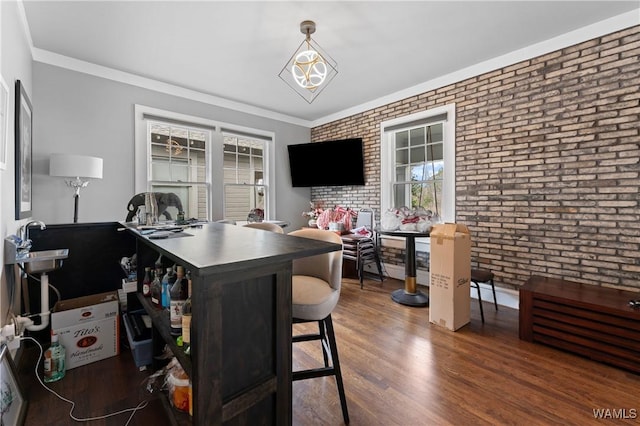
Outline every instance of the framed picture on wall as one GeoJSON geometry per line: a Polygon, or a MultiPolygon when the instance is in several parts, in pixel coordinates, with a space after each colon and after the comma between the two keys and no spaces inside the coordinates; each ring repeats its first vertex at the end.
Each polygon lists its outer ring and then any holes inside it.
{"type": "Polygon", "coordinates": [[[9,135],[8,126],[9,128],[9,88],[0,74],[0,169],[6,169],[6,162],[8,146],[7,142],[9,135]]]}
{"type": "Polygon", "coordinates": [[[7,346],[3,345],[0,348],[0,424],[5,425],[23,425],[26,415],[27,405],[27,401],[18,380],[17,372],[7,346]]]}
{"type": "Polygon", "coordinates": [[[16,80],[15,111],[15,220],[31,217],[32,207],[32,106],[30,101],[20,80],[16,80]]]}

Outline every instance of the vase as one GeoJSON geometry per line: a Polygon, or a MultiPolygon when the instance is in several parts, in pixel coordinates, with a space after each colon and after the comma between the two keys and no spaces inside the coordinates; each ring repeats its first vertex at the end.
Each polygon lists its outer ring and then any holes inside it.
{"type": "Polygon", "coordinates": [[[310,219],[308,222],[308,226],[312,228],[316,228],[317,226],[317,220],[315,219],[310,219]]]}

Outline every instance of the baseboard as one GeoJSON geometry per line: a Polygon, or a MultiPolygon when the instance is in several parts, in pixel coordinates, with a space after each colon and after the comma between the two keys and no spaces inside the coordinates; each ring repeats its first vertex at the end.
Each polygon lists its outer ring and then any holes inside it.
{"type": "MultiPolygon", "coordinates": [[[[515,309],[519,309],[519,291],[496,286],[496,296],[498,305],[515,309]]],[[[403,265],[387,264],[383,264],[383,269],[385,275],[395,279],[404,280],[405,276],[405,269],[403,265]]],[[[429,271],[417,270],[417,275],[416,280],[418,285],[427,287],[424,291],[428,293],[429,277],[429,271]]],[[[493,296],[490,285],[480,283],[482,301],[493,302],[493,296]]],[[[364,266],[365,271],[372,274],[377,275],[378,272],[375,264],[369,263],[364,266]]],[[[477,289],[471,288],[471,297],[477,300],[477,289]]]]}

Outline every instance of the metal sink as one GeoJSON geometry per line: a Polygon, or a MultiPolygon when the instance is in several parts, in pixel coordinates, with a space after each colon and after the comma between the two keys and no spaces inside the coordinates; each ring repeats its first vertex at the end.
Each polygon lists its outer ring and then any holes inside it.
{"type": "Polygon", "coordinates": [[[36,251],[30,252],[25,257],[20,260],[24,265],[26,271],[30,274],[39,274],[53,271],[62,267],[63,260],[68,257],[69,249],[56,249],[54,250],[36,251]]]}

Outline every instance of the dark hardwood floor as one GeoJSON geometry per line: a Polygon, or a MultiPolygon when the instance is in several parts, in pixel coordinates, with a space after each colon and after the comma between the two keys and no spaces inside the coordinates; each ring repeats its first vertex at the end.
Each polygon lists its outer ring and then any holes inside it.
{"type": "MultiPolygon", "coordinates": [[[[471,323],[455,333],[429,323],[428,308],[411,308],[394,303],[389,296],[391,291],[402,286],[400,281],[388,279],[383,283],[367,280],[362,291],[357,280],[345,279],[340,301],[333,315],[350,415],[352,425],[477,425],[513,424],[540,425],[556,424],[569,425],[638,424],[640,420],[640,376],[547,347],[518,340],[518,311],[503,307],[496,313],[490,301],[485,303],[485,324],[481,323],[477,300],[472,300],[471,323]],[[609,418],[597,419],[593,410],[602,410],[609,418]]],[[[65,379],[50,386],[77,403],[74,414],[79,417],[96,416],[134,406],[149,397],[142,385],[147,373],[137,371],[128,349],[124,348],[120,356],[68,371],[65,379]]],[[[293,424],[298,425],[341,425],[343,421],[334,379],[330,377],[293,383],[293,424]]],[[[44,390],[33,378],[33,363],[26,367],[23,362],[20,369],[28,378],[24,380],[31,401],[26,426],[78,424],[68,418],[70,406],[44,390]]],[[[293,345],[294,369],[320,365],[322,357],[317,341],[293,345]]],[[[162,426],[168,423],[158,400],[152,396],[150,404],[135,415],[130,424],[162,426]]],[[[87,423],[91,425],[125,425],[129,415],[123,414],[113,418],[87,423]]],[[[313,331],[310,324],[298,324],[293,332],[313,331]]]]}

